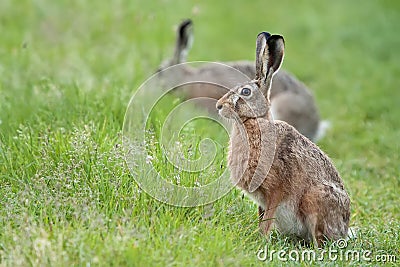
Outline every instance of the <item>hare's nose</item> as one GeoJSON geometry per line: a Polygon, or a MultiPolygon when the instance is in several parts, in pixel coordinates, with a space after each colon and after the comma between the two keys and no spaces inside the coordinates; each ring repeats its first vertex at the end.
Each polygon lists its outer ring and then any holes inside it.
{"type": "Polygon", "coordinates": [[[217,103],[216,107],[218,110],[222,109],[223,105],[219,103],[217,103]]]}

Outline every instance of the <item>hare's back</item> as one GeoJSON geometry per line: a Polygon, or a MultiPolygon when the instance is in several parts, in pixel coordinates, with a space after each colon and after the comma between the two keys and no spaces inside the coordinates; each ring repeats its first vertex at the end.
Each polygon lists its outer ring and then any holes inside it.
{"type": "Polygon", "coordinates": [[[276,158],[283,162],[288,168],[292,168],[302,172],[303,176],[308,178],[305,179],[310,179],[324,181],[332,181],[338,186],[342,188],[343,186],[340,176],[329,157],[315,144],[306,137],[298,132],[294,127],[283,121],[276,120],[274,123],[277,137],[276,146],[276,158]]]}

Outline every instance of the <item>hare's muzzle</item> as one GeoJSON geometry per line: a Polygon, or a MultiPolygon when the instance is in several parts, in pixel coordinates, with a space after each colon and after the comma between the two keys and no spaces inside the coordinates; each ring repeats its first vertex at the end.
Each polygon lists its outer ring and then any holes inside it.
{"type": "Polygon", "coordinates": [[[222,97],[221,99],[217,101],[216,106],[217,109],[220,116],[227,118],[232,118],[233,116],[234,111],[233,110],[231,104],[227,98],[226,97],[222,97]]]}
{"type": "Polygon", "coordinates": [[[218,100],[216,104],[216,108],[219,112],[223,109],[224,97],[224,96],[218,100]]]}
{"type": "Polygon", "coordinates": [[[221,115],[221,111],[222,112],[226,109],[225,107],[229,104],[226,101],[226,99],[222,98],[218,100],[216,104],[216,108],[221,115]]]}

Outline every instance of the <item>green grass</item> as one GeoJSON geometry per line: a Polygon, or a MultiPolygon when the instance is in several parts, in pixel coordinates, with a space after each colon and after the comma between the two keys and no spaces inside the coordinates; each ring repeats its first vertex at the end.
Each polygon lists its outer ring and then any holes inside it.
{"type": "MultiPolygon", "coordinates": [[[[174,27],[184,18],[193,17],[196,39],[188,60],[221,60],[254,59],[255,36],[262,30],[283,34],[286,40],[286,55],[283,67],[294,73],[313,90],[324,118],[332,121],[332,128],[319,144],[332,158],[343,178],[352,200],[351,225],[360,227],[360,237],[348,245],[355,250],[370,249],[374,254],[394,254],[400,262],[400,213],[398,192],[400,188],[400,104],[400,36],[397,29],[400,22],[400,4],[395,1],[246,1],[233,0],[228,2],[204,1],[89,1],[21,1],[1,0],[0,8],[0,266],[147,266],[242,266],[260,264],[256,256],[257,251],[265,246],[266,240],[258,233],[256,206],[235,189],[211,205],[194,208],[177,208],[154,200],[138,187],[125,162],[122,145],[122,128],[127,105],[134,92],[153,72],[161,61],[173,51],[174,27]]],[[[184,130],[180,139],[184,147],[198,140],[211,129],[219,129],[200,122],[184,130]]],[[[307,249],[274,232],[269,249],[307,249]]],[[[175,169],[162,166],[164,157],[158,144],[149,142],[149,146],[162,173],[169,176],[175,169]]],[[[318,262],[325,266],[348,265],[380,265],[375,262],[318,262]]],[[[181,181],[190,183],[201,176],[182,174],[181,181]]],[[[221,162],[227,143],[218,148],[221,162]]],[[[208,176],[199,181],[207,182],[214,177],[208,176]]],[[[164,118],[161,110],[156,117],[164,118]]],[[[274,265],[284,264],[276,259],[274,265]]],[[[312,265],[305,261],[300,265],[312,265]]]]}

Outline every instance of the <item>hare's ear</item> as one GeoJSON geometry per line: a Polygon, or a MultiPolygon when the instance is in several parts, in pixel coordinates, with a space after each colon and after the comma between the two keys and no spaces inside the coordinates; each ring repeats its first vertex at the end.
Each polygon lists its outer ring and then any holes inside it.
{"type": "Polygon", "coordinates": [[[269,100],[269,93],[273,76],[279,69],[283,60],[284,54],[284,38],[279,35],[271,35],[266,32],[262,32],[257,36],[256,53],[256,80],[260,82],[260,86],[263,93],[265,97],[269,100]]]}
{"type": "Polygon", "coordinates": [[[177,35],[175,51],[173,62],[175,64],[181,63],[186,61],[186,58],[189,51],[191,47],[193,39],[193,24],[191,20],[187,19],[180,23],[180,24],[177,30],[177,35]]]}

